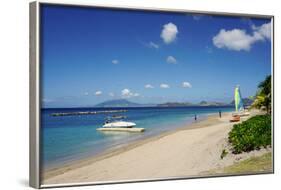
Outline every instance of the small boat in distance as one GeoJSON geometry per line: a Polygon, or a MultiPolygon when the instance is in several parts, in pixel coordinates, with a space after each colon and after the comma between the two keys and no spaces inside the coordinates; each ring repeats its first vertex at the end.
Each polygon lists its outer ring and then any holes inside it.
{"type": "Polygon", "coordinates": [[[240,120],[240,116],[238,115],[234,115],[236,116],[232,116],[232,119],[231,117],[230,122],[239,122],[240,120]]]}
{"type": "Polygon", "coordinates": [[[125,116],[113,116],[111,117],[107,117],[105,122],[103,126],[103,128],[131,128],[135,126],[137,125],[133,122],[131,122],[120,120],[115,120],[118,119],[124,119],[127,117],[125,116]]]}

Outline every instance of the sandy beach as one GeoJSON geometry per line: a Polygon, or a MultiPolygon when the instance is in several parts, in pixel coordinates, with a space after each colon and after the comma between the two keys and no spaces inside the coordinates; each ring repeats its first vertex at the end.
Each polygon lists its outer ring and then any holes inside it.
{"type": "MultiPolygon", "coordinates": [[[[237,155],[230,154],[223,159],[220,158],[221,152],[229,146],[227,142],[227,135],[234,124],[229,122],[232,113],[223,113],[221,118],[216,114],[210,116],[206,119],[194,123],[174,131],[165,133],[158,136],[143,140],[129,145],[113,151],[107,152],[101,155],[74,162],[59,168],[55,168],[43,172],[43,184],[59,184],[70,183],[93,182],[97,183],[107,181],[138,180],[164,178],[183,177],[190,177],[206,175],[206,171],[222,168],[231,165],[236,162],[246,159],[252,156],[258,156],[271,151],[271,149],[265,149],[258,151],[254,151],[237,155]]],[[[251,112],[251,116],[257,114],[256,112],[251,112]]],[[[246,116],[243,120],[247,120],[246,116]]]]}

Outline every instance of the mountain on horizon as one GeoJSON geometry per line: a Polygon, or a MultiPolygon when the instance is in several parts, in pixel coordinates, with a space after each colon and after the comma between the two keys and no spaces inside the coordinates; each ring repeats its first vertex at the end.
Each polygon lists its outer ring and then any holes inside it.
{"type": "Polygon", "coordinates": [[[165,103],[157,104],[158,107],[181,107],[191,106],[195,105],[189,102],[167,102],[165,103]]]}
{"type": "MultiPolygon", "coordinates": [[[[253,100],[249,98],[242,98],[242,103],[243,101],[244,106],[250,106],[253,102],[253,100]]],[[[235,103],[234,99],[230,104],[230,105],[234,105],[235,103]]]]}
{"type": "Polygon", "coordinates": [[[135,103],[127,100],[125,99],[118,99],[114,100],[110,100],[100,103],[94,106],[97,107],[139,107],[143,105],[141,104],[135,103]]]}
{"type": "MultiPolygon", "coordinates": [[[[148,107],[152,106],[161,107],[179,107],[198,106],[223,106],[234,105],[234,101],[233,101],[230,103],[226,103],[211,101],[200,101],[199,103],[183,102],[168,102],[157,104],[143,104],[132,102],[126,99],[118,99],[114,100],[111,100],[105,101],[101,103],[95,105],[94,107],[148,107]]],[[[243,101],[245,101],[244,105],[248,105],[250,102],[248,98],[244,98],[243,101]]]]}
{"type": "Polygon", "coordinates": [[[202,101],[197,105],[204,106],[223,106],[228,105],[228,104],[220,102],[214,102],[210,101],[212,102],[202,101]]]}
{"type": "Polygon", "coordinates": [[[159,104],[156,106],[163,107],[180,107],[197,106],[225,106],[229,105],[229,104],[218,102],[214,102],[202,101],[198,103],[182,102],[168,102],[160,104],[159,104]]]}

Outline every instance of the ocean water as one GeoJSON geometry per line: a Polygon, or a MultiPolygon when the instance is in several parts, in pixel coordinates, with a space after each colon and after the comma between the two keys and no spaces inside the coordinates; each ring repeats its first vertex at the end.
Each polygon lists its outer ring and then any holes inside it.
{"type": "Polygon", "coordinates": [[[69,162],[98,154],[107,149],[121,147],[131,142],[156,135],[166,131],[170,131],[190,123],[194,121],[194,115],[197,115],[198,120],[202,119],[209,114],[216,113],[218,114],[219,110],[225,112],[234,111],[234,107],[186,107],[168,108],[147,107],[143,108],[63,108],[41,109],[41,159],[43,168],[49,168],[65,164],[69,162]],[[105,132],[97,131],[96,129],[102,126],[106,117],[111,115],[125,115],[128,117],[125,121],[132,121],[136,123],[138,128],[139,127],[145,128],[145,132],[141,133],[115,132],[105,132]],[[51,113],[64,112],[93,111],[102,110],[111,110],[113,109],[125,109],[129,112],[118,114],[107,114],[85,115],[63,116],[53,117],[51,113]]]}

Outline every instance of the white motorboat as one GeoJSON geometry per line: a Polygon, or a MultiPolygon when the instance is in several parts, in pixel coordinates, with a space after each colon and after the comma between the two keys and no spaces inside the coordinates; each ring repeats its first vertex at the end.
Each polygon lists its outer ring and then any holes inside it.
{"type": "MultiPolygon", "coordinates": [[[[103,128],[131,128],[135,126],[137,125],[133,122],[124,121],[120,120],[112,120],[112,118],[114,119],[115,118],[120,118],[118,117],[115,116],[115,117],[109,118],[108,117],[103,126],[103,128]]],[[[122,117],[122,118],[126,118],[127,117],[122,117]]],[[[119,117],[121,118],[121,116],[119,117]]]]}
{"type": "Polygon", "coordinates": [[[121,121],[113,121],[111,122],[107,122],[102,126],[105,128],[131,128],[137,125],[133,122],[121,121]]]}

